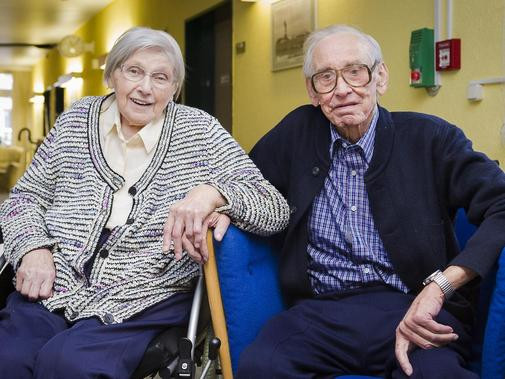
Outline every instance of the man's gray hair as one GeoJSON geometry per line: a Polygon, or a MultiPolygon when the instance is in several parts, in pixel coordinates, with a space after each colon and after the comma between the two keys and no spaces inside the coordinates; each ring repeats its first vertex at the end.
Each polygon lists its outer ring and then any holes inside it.
{"type": "Polygon", "coordinates": [[[174,38],[166,32],[145,27],[133,27],[124,32],[115,42],[111,50],[107,55],[104,76],[105,81],[108,82],[111,78],[114,71],[118,68],[138,50],[150,48],[158,48],[166,54],[172,66],[173,71],[172,75],[174,81],[177,85],[176,99],[180,93],[185,75],[185,67],[180,47],[174,38]]]}
{"type": "Polygon", "coordinates": [[[303,71],[306,78],[310,78],[314,74],[313,61],[313,55],[315,47],[322,39],[335,34],[352,34],[359,38],[367,47],[374,62],[382,62],[383,60],[382,52],[379,43],[371,36],[364,33],[358,29],[347,25],[338,24],[336,25],[332,25],[322,29],[314,31],[309,35],[304,44],[304,60],[303,71]]]}

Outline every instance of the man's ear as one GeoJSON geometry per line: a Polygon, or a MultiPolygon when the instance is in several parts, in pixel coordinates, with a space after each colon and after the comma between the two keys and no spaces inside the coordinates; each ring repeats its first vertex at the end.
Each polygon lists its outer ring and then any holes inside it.
{"type": "Polygon", "coordinates": [[[389,76],[389,72],[387,67],[385,63],[381,62],[377,70],[377,85],[376,83],[377,92],[379,95],[383,95],[386,91],[388,87],[389,76]]]}
{"type": "Polygon", "coordinates": [[[314,92],[310,78],[306,78],[306,86],[307,92],[313,106],[315,107],[319,106],[319,101],[318,94],[314,92]]]}

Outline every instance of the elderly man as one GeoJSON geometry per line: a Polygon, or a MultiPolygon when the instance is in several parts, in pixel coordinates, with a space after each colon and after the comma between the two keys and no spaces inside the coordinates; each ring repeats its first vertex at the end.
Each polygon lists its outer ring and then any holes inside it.
{"type": "Polygon", "coordinates": [[[505,242],[505,176],[497,165],[482,154],[473,151],[471,143],[458,128],[434,116],[408,112],[390,112],[377,105],[378,96],[385,93],[388,83],[388,72],[378,43],[370,36],[350,27],[336,25],[314,32],[306,40],[304,70],[307,90],[312,104],[300,107],[289,114],[255,146],[250,155],[267,179],[283,193],[291,207],[290,225],[280,239],[280,277],[285,296],[292,307],[269,321],[255,341],[241,356],[238,378],[279,378],[332,377],[350,373],[391,377],[440,378],[476,378],[464,362],[468,358],[474,286],[491,268],[505,242]],[[456,209],[465,207],[471,222],[480,226],[463,251],[459,251],[452,226],[456,209]]]}

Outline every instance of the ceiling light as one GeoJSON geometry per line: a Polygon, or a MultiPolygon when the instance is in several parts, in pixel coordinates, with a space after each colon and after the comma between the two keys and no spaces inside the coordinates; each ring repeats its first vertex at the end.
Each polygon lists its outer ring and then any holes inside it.
{"type": "Polygon", "coordinates": [[[41,93],[34,93],[32,97],[29,100],[30,103],[37,104],[42,104],[45,102],[45,98],[43,94],[41,93]]]}
{"type": "Polygon", "coordinates": [[[57,81],[54,83],[54,87],[61,87],[66,88],[71,82],[75,80],[80,79],[82,80],[82,73],[76,72],[73,72],[59,76],[57,81]]]}

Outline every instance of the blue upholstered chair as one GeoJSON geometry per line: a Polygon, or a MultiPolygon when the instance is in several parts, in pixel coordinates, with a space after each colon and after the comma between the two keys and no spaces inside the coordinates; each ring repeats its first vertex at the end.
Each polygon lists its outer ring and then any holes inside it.
{"type": "MultiPolygon", "coordinates": [[[[244,232],[232,226],[228,231],[222,242],[215,242],[214,246],[229,344],[232,370],[236,372],[239,357],[244,348],[254,340],[265,321],[282,310],[284,306],[278,283],[276,257],[268,240],[244,232]]],[[[505,253],[502,252],[498,265],[496,274],[484,280],[479,315],[480,319],[475,338],[475,358],[471,363],[472,369],[481,374],[483,379],[503,379],[505,375],[505,253]]],[[[467,222],[463,212],[459,212],[456,221],[457,236],[462,247],[476,228],[467,222]]],[[[368,378],[364,376],[350,375],[339,378],[368,378]]]]}

